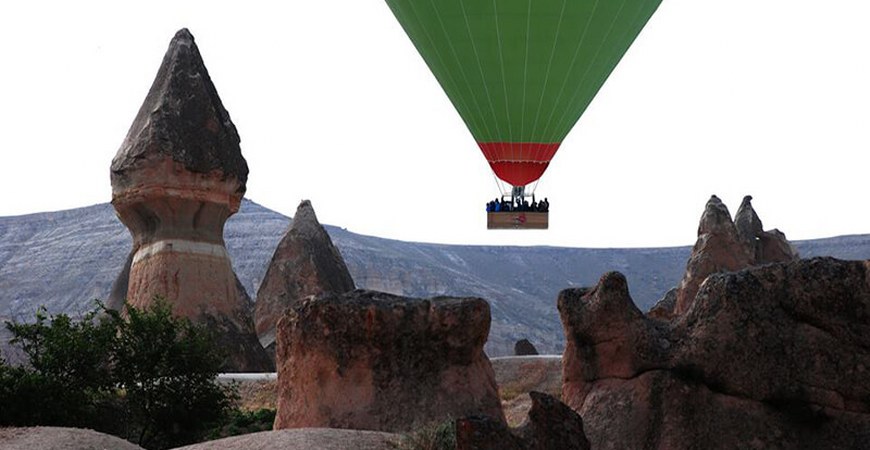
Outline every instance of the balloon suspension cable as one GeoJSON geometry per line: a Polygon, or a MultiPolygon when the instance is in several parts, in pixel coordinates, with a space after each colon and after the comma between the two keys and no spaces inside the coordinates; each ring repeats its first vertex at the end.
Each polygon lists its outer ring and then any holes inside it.
{"type": "Polygon", "coordinates": [[[527,191],[529,195],[533,195],[535,192],[538,185],[540,181],[540,177],[539,179],[535,180],[531,186],[527,191]]]}
{"type": "Polygon", "coordinates": [[[504,190],[503,190],[498,178],[493,171],[492,175],[498,191],[500,196],[503,196],[504,194],[504,190]]]}

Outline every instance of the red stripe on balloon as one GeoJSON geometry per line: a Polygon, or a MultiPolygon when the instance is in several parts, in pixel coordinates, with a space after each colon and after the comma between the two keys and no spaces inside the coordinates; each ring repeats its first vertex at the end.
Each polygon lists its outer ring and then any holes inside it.
{"type": "Polygon", "coordinates": [[[559,147],[561,143],[522,143],[500,142],[479,142],[478,144],[492,169],[499,178],[515,186],[526,185],[540,178],[543,174],[559,147]]]}

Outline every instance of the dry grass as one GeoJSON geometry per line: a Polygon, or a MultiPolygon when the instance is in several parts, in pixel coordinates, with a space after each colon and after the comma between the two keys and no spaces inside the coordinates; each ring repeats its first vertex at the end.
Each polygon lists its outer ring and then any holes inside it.
{"type": "Polygon", "coordinates": [[[277,409],[277,380],[261,380],[259,381],[248,381],[239,383],[238,388],[240,397],[239,404],[239,408],[246,411],[255,411],[261,409],[277,409]]]}

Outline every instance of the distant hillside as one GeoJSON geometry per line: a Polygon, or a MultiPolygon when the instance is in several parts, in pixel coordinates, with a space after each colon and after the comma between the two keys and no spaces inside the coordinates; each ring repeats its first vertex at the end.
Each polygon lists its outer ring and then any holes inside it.
{"type": "MultiPolygon", "coordinates": [[[[557,293],[566,287],[593,285],[604,271],[618,270],[628,277],[633,298],[641,309],[647,310],[670,288],[679,283],[691,247],[635,249],[590,249],[546,247],[465,246],[412,243],[360,235],[336,227],[326,227],[345,258],[357,286],[411,296],[458,295],[481,296],[492,305],[493,322],[488,351],[492,356],[510,354],[514,341],[528,337],[543,352],[561,352],[563,337],[555,302],[557,293]]],[[[90,308],[92,299],[105,299],[131,245],[129,234],[116,217],[110,204],[103,204],[73,210],[0,218],[0,317],[29,320],[38,306],[43,305],[51,312],[79,313],[90,308]]],[[[255,295],[275,247],[290,223],[289,218],[245,199],[240,211],[227,222],[225,236],[235,269],[251,296],[255,295]]],[[[870,259],[870,234],[795,242],[802,256],[828,255],[846,259],[870,259]]]]}

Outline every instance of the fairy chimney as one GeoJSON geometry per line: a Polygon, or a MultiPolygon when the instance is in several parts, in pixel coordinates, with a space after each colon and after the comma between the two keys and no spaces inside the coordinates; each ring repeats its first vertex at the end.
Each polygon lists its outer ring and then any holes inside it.
{"type": "MultiPolygon", "coordinates": [[[[172,39],[153,84],[111,166],[112,202],[120,219],[133,235],[133,249],[126,274],[126,300],[133,306],[145,308],[160,296],[171,305],[175,315],[189,318],[214,330],[220,345],[229,353],[224,369],[232,371],[266,371],[271,366],[254,333],[250,307],[239,288],[223,239],[223,228],[228,217],[238,211],[245,189],[249,169],[239,147],[240,138],[212,83],[191,33],[183,28],[172,39]]],[[[123,289],[123,279],[115,284],[123,289]]]]}
{"type": "Polygon", "coordinates": [[[298,207],[292,224],[276,248],[262,283],[257,293],[254,318],[256,331],[262,345],[273,356],[274,351],[277,321],[283,316],[287,309],[300,303],[308,296],[329,293],[340,294],[354,290],[354,283],[349,271],[340,253],[323,227],[319,222],[310,201],[305,199],[298,207]]]}

